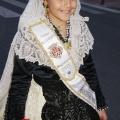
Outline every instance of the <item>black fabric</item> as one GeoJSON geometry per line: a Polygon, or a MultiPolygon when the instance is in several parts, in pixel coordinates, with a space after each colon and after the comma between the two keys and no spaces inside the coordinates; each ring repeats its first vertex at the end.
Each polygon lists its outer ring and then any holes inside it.
{"type": "Polygon", "coordinates": [[[24,118],[25,105],[27,97],[28,91],[29,89],[32,76],[31,76],[33,68],[33,64],[29,62],[27,62],[24,60],[19,60],[18,57],[15,56],[14,61],[15,66],[14,64],[14,66],[12,78],[11,87],[9,91],[9,93],[6,107],[5,112],[5,120],[22,120],[22,118],[24,118]]]}
{"type": "MultiPolygon", "coordinates": [[[[9,91],[6,107],[4,120],[22,120],[23,117],[24,119],[25,110],[25,106],[28,94],[29,88],[31,83],[32,75],[33,75],[35,82],[42,86],[43,90],[43,94],[46,100],[46,102],[42,110],[42,120],[100,120],[98,114],[93,108],[77,97],[69,90],[68,89],[60,79],[56,71],[52,70],[50,67],[41,65],[41,66],[36,63],[27,62],[23,59],[19,59],[15,54],[14,63],[14,68],[12,76],[12,80],[11,87],[9,91]]],[[[92,90],[94,90],[96,94],[98,108],[106,106],[105,101],[105,100],[102,94],[99,84],[97,76],[92,59],[91,54],[88,54],[84,59],[84,65],[81,66],[79,72],[84,75],[86,79],[92,90]]],[[[59,32],[55,30],[58,36],[62,39],[59,32]]]]}
{"type": "MultiPolygon", "coordinates": [[[[23,58],[22,60],[17,57],[19,56],[15,56],[14,63],[15,64],[13,74],[11,86],[9,93],[8,99],[5,112],[5,120],[12,120],[12,119],[16,120],[20,120],[24,118],[25,106],[28,92],[30,85],[31,79],[33,74],[35,80],[38,84],[42,86],[43,90],[43,93],[46,100],[46,103],[43,108],[42,115],[42,119],[45,120],[99,120],[99,117],[96,111],[91,107],[83,101],[79,99],[70,91],[68,89],[64,84],[59,78],[58,74],[48,66],[40,66],[36,63],[26,62],[23,58]]],[[[92,89],[96,92],[97,98],[99,105],[105,105],[105,101],[100,88],[99,85],[96,72],[95,73],[94,65],[92,61],[91,55],[87,55],[84,60],[84,65],[80,67],[80,73],[84,75],[85,76],[88,83],[92,89]]]]}
{"type": "Polygon", "coordinates": [[[103,108],[101,107],[106,107],[106,105],[105,100],[100,87],[99,83],[98,78],[95,67],[94,66],[93,60],[91,56],[91,53],[87,55],[86,56],[84,59],[84,65],[81,65],[80,68],[79,72],[85,77],[87,82],[92,90],[95,92],[97,100],[97,105],[98,109],[103,108]]]}

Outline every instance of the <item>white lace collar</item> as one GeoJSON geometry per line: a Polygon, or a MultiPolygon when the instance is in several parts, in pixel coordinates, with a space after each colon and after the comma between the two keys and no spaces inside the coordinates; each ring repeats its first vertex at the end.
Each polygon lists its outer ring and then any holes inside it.
{"type": "MultiPolygon", "coordinates": [[[[39,65],[44,65],[49,66],[53,69],[45,55],[42,50],[42,49],[39,48],[38,44],[37,44],[35,39],[32,35],[29,30],[29,26],[25,26],[18,30],[18,31],[16,35],[15,34],[14,43],[13,41],[12,45],[15,52],[17,56],[18,55],[20,59],[25,59],[27,61],[34,62],[32,63],[38,62],[39,65]]],[[[80,65],[83,64],[83,59],[85,56],[85,54],[88,54],[90,49],[92,49],[93,42],[93,38],[85,22],[82,20],[77,20],[75,19],[70,21],[72,25],[70,26],[77,26],[78,28],[78,30],[75,30],[76,27],[71,27],[70,30],[70,38],[72,46],[71,50],[69,51],[72,57],[73,57],[77,67],[79,70],[80,65]],[[75,31],[77,32],[74,32],[75,31]]],[[[40,20],[36,20],[37,22],[40,20]]]]}

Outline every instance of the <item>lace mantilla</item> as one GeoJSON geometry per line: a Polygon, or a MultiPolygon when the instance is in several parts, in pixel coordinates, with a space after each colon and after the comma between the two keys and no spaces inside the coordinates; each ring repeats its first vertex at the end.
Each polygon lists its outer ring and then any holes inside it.
{"type": "MultiPolygon", "coordinates": [[[[16,54],[17,55],[18,55],[20,59],[25,59],[27,61],[34,62],[32,63],[38,62],[39,65],[41,65],[49,66],[53,69],[48,59],[46,59],[46,57],[42,50],[38,45],[35,39],[30,32],[28,26],[24,26],[19,30],[18,31],[14,39],[16,39],[12,44],[14,50],[16,54]]],[[[73,57],[77,67],[79,70],[79,67],[82,63],[83,65],[83,59],[85,56],[85,54],[88,54],[90,49],[92,49],[93,42],[93,38],[86,24],[83,19],[79,20],[78,20],[74,18],[70,21],[72,25],[70,26],[78,26],[78,30],[75,30],[76,27],[71,27],[70,30],[70,38],[72,46],[70,51],[69,51],[72,57],[73,57]],[[75,31],[77,32],[74,32],[75,31]]]]}
{"type": "Polygon", "coordinates": [[[16,54],[17,55],[18,55],[20,59],[25,59],[27,61],[34,62],[32,63],[38,62],[39,65],[45,65],[50,66],[50,64],[48,60],[46,58],[42,50],[43,49],[40,49],[36,41],[32,35],[31,34],[28,28],[28,27],[25,26],[23,27],[19,30],[18,31],[15,37],[16,41],[15,40],[12,44],[14,50],[16,54]]]}
{"type": "Polygon", "coordinates": [[[2,75],[0,82],[0,120],[3,120],[3,116],[4,112],[7,99],[9,87],[11,82],[11,76],[13,68],[13,63],[14,55],[14,51],[11,46],[9,53],[7,61],[2,75]]]}
{"type": "Polygon", "coordinates": [[[42,120],[41,116],[41,112],[44,105],[46,101],[45,101],[42,90],[42,87],[37,84],[33,79],[31,82],[31,84],[28,95],[26,104],[25,117],[26,118],[28,118],[32,120],[42,120]]]}

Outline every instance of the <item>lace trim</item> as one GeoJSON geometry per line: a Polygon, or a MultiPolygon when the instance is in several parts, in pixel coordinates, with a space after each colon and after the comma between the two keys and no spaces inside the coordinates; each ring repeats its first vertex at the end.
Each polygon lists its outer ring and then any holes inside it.
{"type": "Polygon", "coordinates": [[[31,86],[30,86],[28,95],[26,104],[25,117],[26,118],[30,119],[31,120],[42,120],[41,117],[41,115],[42,109],[46,101],[45,100],[43,94],[42,89],[33,79],[31,82],[31,86]]]}
{"type": "Polygon", "coordinates": [[[85,56],[85,54],[88,54],[90,49],[94,48],[92,47],[94,42],[94,40],[92,34],[91,34],[87,25],[84,21],[85,21],[85,19],[81,17],[79,18],[74,18],[76,17],[72,18],[70,21],[71,25],[70,31],[71,29],[70,33],[74,33],[75,34],[70,34],[70,38],[72,41],[72,48],[70,52],[71,52],[71,54],[75,61],[78,68],[79,68],[82,63],[83,65],[83,59],[85,56]]]}
{"type": "MultiPolygon", "coordinates": [[[[46,58],[45,54],[43,53],[42,49],[40,49],[35,39],[31,34],[27,26],[25,26],[20,29],[20,30],[19,29],[14,39],[16,39],[12,44],[13,48],[15,51],[16,55],[18,55],[20,59],[26,59],[24,60],[29,61],[35,63],[33,62],[38,62],[39,65],[44,65],[49,66],[53,69],[49,62],[46,58]]],[[[83,59],[85,56],[85,54],[88,54],[90,49],[92,49],[93,42],[93,38],[86,24],[83,20],[78,20],[74,18],[70,21],[71,25],[72,26],[78,26],[78,28],[77,32],[74,33],[76,34],[73,34],[75,30],[76,27],[72,27],[70,29],[70,37],[69,39],[71,40],[72,46],[70,51],[71,55],[74,59],[78,69],[81,64],[83,64],[83,59]]]]}
{"type": "Polygon", "coordinates": [[[15,37],[16,41],[12,43],[13,48],[16,54],[17,55],[18,55],[20,59],[25,59],[27,61],[34,62],[32,63],[38,62],[39,65],[45,65],[50,66],[50,63],[46,58],[42,50],[43,49],[40,49],[36,41],[32,35],[31,34],[28,28],[28,27],[25,26],[21,28],[17,33],[15,37]]]}
{"type": "Polygon", "coordinates": [[[8,55],[8,58],[3,72],[0,82],[0,120],[1,120],[5,119],[3,118],[4,114],[4,112],[6,104],[8,93],[9,88],[10,86],[11,80],[11,76],[13,68],[13,63],[14,55],[14,51],[11,47],[8,55]]]}

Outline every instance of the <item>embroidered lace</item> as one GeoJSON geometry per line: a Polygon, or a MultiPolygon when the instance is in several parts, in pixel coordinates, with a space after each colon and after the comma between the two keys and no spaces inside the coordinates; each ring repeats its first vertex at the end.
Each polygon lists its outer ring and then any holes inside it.
{"type": "MultiPolygon", "coordinates": [[[[52,68],[49,61],[46,58],[42,50],[43,49],[40,49],[34,38],[29,31],[29,28],[27,26],[23,26],[18,32],[16,36],[16,41],[12,43],[12,45],[15,51],[16,55],[18,55],[20,59],[26,59],[24,60],[29,61],[35,63],[33,62],[38,62],[40,66],[41,65],[46,65],[51,67],[52,68]]],[[[70,36],[70,40],[72,45],[72,47],[69,52],[70,52],[75,61],[78,68],[80,64],[83,64],[83,59],[85,56],[85,54],[88,54],[90,49],[92,49],[93,42],[93,38],[85,22],[83,21],[81,21],[79,33],[78,35],[70,36]]],[[[72,32],[75,30],[71,28],[71,32],[72,32]]],[[[73,24],[75,24],[74,22],[73,24]]]]}

